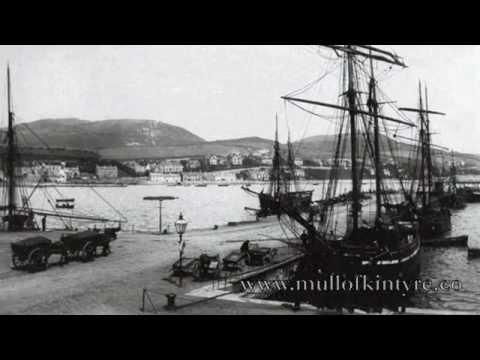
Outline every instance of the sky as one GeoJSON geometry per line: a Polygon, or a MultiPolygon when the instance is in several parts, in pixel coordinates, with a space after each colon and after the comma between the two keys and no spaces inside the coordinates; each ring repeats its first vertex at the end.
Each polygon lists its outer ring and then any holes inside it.
{"type": "MultiPolygon", "coordinates": [[[[338,94],[338,81],[335,76],[334,65],[338,64],[330,50],[319,50],[314,46],[282,45],[262,46],[258,45],[226,46],[88,46],[34,45],[30,46],[0,46],[0,120],[3,127],[6,123],[6,76],[4,70],[8,61],[11,65],[13,102],[18,122],[28,122],[44,118],[60,118],[73,117],[88,120],[118,119],[127,118],[156,120],[183,127],[207,140],[213,140],[257,136],[267,138],[273,138],[275,113],[279,115],[281,139],[285,141],[287,125],[291,129],[294,139],[326,133],[331,125],[321,119],[308,117],[298,109],[286,106],[280,97],[300,88],[324,74],[330,74],[313,90],[302,97],[324,101],[334,101],[338,94]]],[[[394,51],[405,59],[408,69],[390,69],[381,66],[377,69],[380,87],[401,106],[415,107],[418,103],[418,80],[428,84],[430,108],[447,113],[446,117],[432,117],[432,126],[435,132],[434,143],[464,152],[480,153],[477,103],[480,99],[480,46],[434,45],[380,45],[384,49],[394,51]]]]}

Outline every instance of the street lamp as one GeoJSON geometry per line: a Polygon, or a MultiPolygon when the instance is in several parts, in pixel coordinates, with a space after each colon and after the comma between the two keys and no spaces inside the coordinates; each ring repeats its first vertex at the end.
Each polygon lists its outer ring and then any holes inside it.
{"type": "Polygon", "coordinates": [[[184,220],[183,215],[181,212],[178,219],[175,223],[176,232],[178,233],[179,237],[179,269],[178,269],[180,277],[180,286],[182,282],[183,269],[182,262],[184,249],[185,247],[185,243],[183,240],[183,235],[186,231],[187,225],[188,225],[187,221],[184,220]]]}

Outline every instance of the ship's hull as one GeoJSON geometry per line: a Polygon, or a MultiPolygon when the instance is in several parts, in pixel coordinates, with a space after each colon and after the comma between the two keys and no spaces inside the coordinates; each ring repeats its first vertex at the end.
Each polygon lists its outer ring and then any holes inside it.
{"type": "Polygon", "coordinates": [[[466,201],[465,197],[457,193],[447,193],[438,199],[441,206],[449,208],[449,209],[458,210],[464,209],[466,206],[466,201]]]}
{"type": "Polygon", "coordinates": [[[332,241],[333,254],[326,256],[319,250],[311,249],[299,265],[294,278],[289,281],[289,291],[283,291],[275,296],[280,299],[309,303],[317,307],[334,309],[341,308],[351,309],[356,308],[379,310],[387,308],[396,309],[407,304],[409,299],[415,292],[415,282],[419,279],[420,269],[420,240],[417,234],[408,234],[408,243],[395,251],[390,252],[376,251],[357,248],[350,250],[342,244],[335,245],[332,241]]]}
{"type": "Polygon", "coordinates": [[[262,193],[258,194],[260,205],[260,209],[259,216],[281,215],[281,208],[278,204],[284,204],[281,206],[287,206],[298,209],[302,212],[310,209],[312,202],[312,191],[305,191],[303,192],[291,192],[279,195],[281,199],[277,199],[268,194],[264,194],[262,193]]]}
{"type": "Polygon", "coordinates": [[[459,189],[458,191],[465,199],[467,203],[480,203],[480,191],[476,189],[464,188],[463,189],[459,189]]]}
{"type": "Polygon", "coordinates": [[[452,227],[451,220],[451,215],[449,211],[444,209],[445,210],[438,210],[430,211],[425,213],[420,216],[420,231],[421,237],[425,239],[429,239],[437,237],[445,234],[451,231],[452,227]]]}

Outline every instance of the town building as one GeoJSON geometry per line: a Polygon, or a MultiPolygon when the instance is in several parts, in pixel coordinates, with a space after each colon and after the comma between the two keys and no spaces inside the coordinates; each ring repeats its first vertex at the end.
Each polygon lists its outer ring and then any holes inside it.
{"type": "Polygon", "coordinates": [[[304,161],[301,159],[295,159],[294,162],[295,165],[300,167],[304,165],[304,161]]]}
{"type": "Polygon", "coordinates": [[[78,166],[74,167],[66,167],[64,168],[64,172],[66,176],[66,179],[69,180],[80,178],[80,171],[78,166]]]}
{"type": "Polygon", "coordinates": [[[159,173],[170,174],[178,174],[183,173],[184,169],[183,165],[179,162],[175,161],[165,161],[158,165],[157,165],[153,168],[153,172],[159,173]]]}
{"type": "Polygon", "coordinates": [[[118,178],[118,168],[115,166],[102,166],[96,165],[96,171],[95,173],[98,179],[114,179],[118,178]]]}
{"type": "Polygon", "coordinates": [[[181,182],[182,180],[181,174],[177,173],[167,173],[151,172],[149,175],[149,179],[150,183],[155,184],[176,184],[181,182]]]}
{"type": "Polygon", "coordinates": [[[270,177],[270,169],[261,168],[258,168],[254,169],[250,169],[249,172],[249,176],[251,180],[258,181],[269,181],[270,177]]]}
{"type": "Polygon", "coordinates": [[[230,162],[232,166],[242,166],[243,164],[243,157],[241,154],[237,153],[234,153],[230,155],[230,162]]]}
{"type": "Polygon", "coordinates": [[[301,168],[297,168],[296,170],[295,168],[295,178],[299,180],[301,180],[305,179],[305,170],[301,168]]]}
{"type": "Polygon", "coordinates": [[[272,165],[273,163],[273,158],[271,157],[263,157],[261,161],[262,164],[265,165],[272,165]]]}
{"type": "Polygon", "coordinates": [[[264,157],[270,154],[271,150],[269,149],[260,149],[252,152],[252,155],[258,157],[264,157]]]}
{"type": "Polygon", "coordinates": [[[219,172],[214,174],[214,181],[217,182],[235,182],[237,181],[237,177],[235,173],[233,172],[219,172]]]}
{"type": "Polygon", "coordinates": [[[217,156],[218,155],[212,155],[208,158],[208,162],[209,166],[218,166],[219,164],[219,160],[217,156]]]}
{"type": "Polygon", "coordinates": [[[326,161],[326,165],[329,166],[333,167],[334,166],[342,167],[348,169],[346,168],[351,168],[351,160],[349,159],[329,159],[326,161]]]}
{"type": "Polygon", "coordinates": [[[217,155],[212,155],[208,157],[208,164],[210,167],[225,166],[227,163],[227,158],[223,156],[217,155]]]}
{"type": "Polygon", "coordinates": [[[186,172],[184,173],[183,174],[183,182],[190,183],[196,183],[203,182],[204,180],[204,176],[202,172],[186,172]]]}
{"type": "Polygon", "coordinates": [[[193,170],[200,169],[201,167],[201,163],[199,159],[190,159],[187,161],[187,165],[189,169],[193,170]]]}

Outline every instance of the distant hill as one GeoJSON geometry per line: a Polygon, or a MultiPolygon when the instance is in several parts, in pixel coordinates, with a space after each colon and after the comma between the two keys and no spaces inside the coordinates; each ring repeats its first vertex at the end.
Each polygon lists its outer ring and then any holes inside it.
{"type": "MultiPolygon", "coordinates": [[[[317,158],[333,157],[336,146],[338,140],[336,135],[320,135],[316,136],[308,137],[293,144],[297,153],[301,156],[314,159],[317,158]]],[[[383,150],[384,148],[384,153],[389,153],[390,146],[398,152],[401,157],[408,157],[413,148],[412,146],[403,142],[396,141],[393,139],[388,140],[387,136],[381,135],[380,140],[380,145],[383,150]]],[[[348,158],[350,151],[350,136],[348,134],[344,136],[345,148],[345,153],[348,158]]],[[[361,135],[358,139],[359,153],[363,153],[365,145],[365,139],[361,135]]]]}
{"type": "Polygon", "coordinates": [[[74,149],[93,150],[97,151],[104,148],[122,147],[126,148],[138,146],[163,146],[178,145],[204,142],[205,140],[180,127],[170,125],[159,121],[128,119],[120,119],[97,121],[89,121],[72,118],[70,119],[44,119],[25,124],[17,124],[17,135],[20,145],[35,146],[42,146],[43,141],[51,147],[65,147],[74,149]],[[32,130],[36,135],[32,134],[32,130]]]}
{"type": "MultiPolygon", "coordinates": [[[[185,157],[204,156],[212,154],[223,155],[233,152],[246,154],[256,150],[267,149],[273,149],[273,140],[256,137],[211,141],[209,142],[183,128],[152,120],[120,119],[97,121],[90,121],[73,118],[64,119],[45,119],[25,124],[17,124],[17,138],[20,145],[34,148],[45,147],[44,142],[51,148],[57,148],[96,151],[103,159],[114,160],[153,159],[176,157],[185,157]]],[[[337,137],[333,135],[321,135],[306,138],[293,144],[297,156],[306,159],[332,158],[337,137]]],[[[412,146],[406,143],[392,140],[395,148],[400,151],[400,156],[406,158],[411,154],[412,146]]],[[[455,153],[457,158],[480,166],[480,155],[465,154],[455,153]]],[[[387,137],[382,136],[381,142],[383,149],[388,149],[387,137]]],[[[347,134],[345,152],[347,157],[350,150],[349,138],[347,134]]],[[[445,159],[449,159],[450,155],[437,150],[437,154],[442,153],[445,159]]],[[[359,146],[363,150],[364,142],[360,137],[359,146]]],[[[287,147],[282,145],[282,150],[287,147]]]]}
{"type": "Polygon", "coordinates": [[[271,149],[274,141],[255,137],[251,138],[246,138],[230,140],[221,140],[209,142],[204,142],[170,146],[142,146],[120,147],[106,148],[98,151],[103,158],[110,159],[120,160],[147,159],[177,157],[205,156],[213,154],[222,155],[226,155],[233,152],[237,152],[243,154],[247,154],[253,151],[261,149],[271,149]]]}

